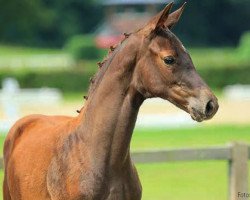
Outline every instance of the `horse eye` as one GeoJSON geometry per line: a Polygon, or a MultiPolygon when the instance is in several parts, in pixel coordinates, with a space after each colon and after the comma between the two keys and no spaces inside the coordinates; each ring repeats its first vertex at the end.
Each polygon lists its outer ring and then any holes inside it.
{"type": "Polygon", "coordinates": [[[175,58],[171,56],[164,58],[164,63],[168,65],[171,65],[175,63],[175,58]]]}

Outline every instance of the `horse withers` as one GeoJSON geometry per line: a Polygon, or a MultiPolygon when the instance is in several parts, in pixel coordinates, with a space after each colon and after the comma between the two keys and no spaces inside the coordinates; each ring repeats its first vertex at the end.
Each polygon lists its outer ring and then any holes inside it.
{"type": "Polygon", "coordinates": [[[193,119],[199,122],[212,118],[218,109],[217,99],[195,70],[193,63],[188,53],[178,38],[171,32],[171,28],[177,23],[184,9],[184,5],[174,12],[169,13],[173,3],[169,3],[165,9],[149,21],[147,25],[139,30],[125,37],[121,43],[111,50],[105,61],[100,64],[100,69],[92,81],[85,106],[79,111],[79,115],[75,117],[34,115],[28,116],[17,121],[8,133],[4,146],[4,163],[5,167],[3,191],[5,200],[137,200],[141,199],[141,185],[137,173],[130,156],[130,142],[139,109],[145,99],[159,97],[167,100],[190,114],[193,119]]]}

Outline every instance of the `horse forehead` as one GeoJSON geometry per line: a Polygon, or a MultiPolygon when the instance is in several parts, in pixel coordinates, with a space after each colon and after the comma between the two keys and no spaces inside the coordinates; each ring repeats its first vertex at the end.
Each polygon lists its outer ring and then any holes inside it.
{"type": "Polygon", "coordinates": [[[180,41],[176,35],[169,30],[162,30],[164,31],[160,33],[160,37],[161,36],[158,41],[159,46],[164,47],[162,48],[166,47],[171,48],[171,47],[176,50],[180,49],[184,51],[185,52],[187,52],[186,48],[184,46],[181,41],[180,41]]]}
{"type": "Polygon", "coordinates": [[[187,50],[183,44],[181,42],[181,47],[184,52],[187,53],[187,50]]]}
{"type": "Polygon", "coordinates": [[[180,41],[178,37],[173,34],[172,35],[171,40],[172,38],[172,42],[174,45],[176,50],[180,52],[188,53],[187,49],[185,47],[181,41],[180,41]]]}
{"type": "Polygon", "coordinates": [[[175,47],[178,49],[178,48],[185,52],[187,52],[187,51],[183,44],[176,35],[175,35],[171,32],[170,31],[171,36],[172,37],[170,37],[172,42],[173,42],[175,47]]]}

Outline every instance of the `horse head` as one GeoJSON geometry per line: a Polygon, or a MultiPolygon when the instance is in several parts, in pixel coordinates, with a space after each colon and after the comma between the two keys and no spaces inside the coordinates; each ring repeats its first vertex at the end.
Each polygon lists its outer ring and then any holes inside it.
{"type": "Polygon", "coordinates": [[[171,3],[166,6],[164,10],[151,19],[146,26],[133,34],[137,41],[139,50],[137,54],[137,61],[134,73],[133,82],[134,86],[145,98],[160,97],[169,101],[178,107],[189,113],[193,119],[199,122],[213,117],[218,109],[218,103],[217,99],[205,82],[202,79],[197,72],[190,56],[188,52],[180,41],[170,29],[177,23],[180,18],[186,4],[174,12],[170,13],[173,3],[171,3]]]}

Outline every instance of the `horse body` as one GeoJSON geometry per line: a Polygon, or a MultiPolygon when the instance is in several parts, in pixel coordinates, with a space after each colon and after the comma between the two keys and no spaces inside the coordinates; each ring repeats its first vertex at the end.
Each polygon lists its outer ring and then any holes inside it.
{"type": "MultiPolygon", "coordinates": [[[[10,155],[9,159],[5,160],[5,165],[8,172],[4,175],[8,185],[8,189],[11,194],[11,199],[40,200],[53,199],[57,200],[62,199],[74,200],[81,199],[139,199],[141,188],[138,177],[128,153],[121,166],[111,167],[113,161],[109,160],[103,160],[98,164],[90,158],[101,156],[107,153],[105,149],[111,147],[102,147],[99,143],[100,149],[97,156],[91,148],[92,141],[84,137],[84,132],[80,129],[79,118],[36,116],[32,116],[18,121],[11,131],[6,140],[5,147],[5,155],[10,155]],[[41,124],[44,124],[41,130],[41,124]]],[[[107,157],[111,156],[110,153],[107,157]]]]}
{"type": "Polygon", "coordinates": [[[211,118],[216,112],[218,108],[217,99],[196,72],[188,54],[177,37],[172,34],[169,29],[177,22],[183,10],[183,6],[174,13],[168,14],[173,4],[169,4],[165,9],[154,18],[142,29],[126,38],[116,49],[112,48],[107,60],[102,65],[90,88],[87,102],[77,117],[50,116],[34,115],[19,120],[11,129],[6,139],[4,149],[5,176],[4,181],[4,200],[102,200],[141,200],[141,185],[135,168],[130,157],[130,143],[138,112],[141,105],[146,98],[160,97],[168,100],[185,111],[190,113],[193,119],[200,121],[211,118]]]}
{"type": "Polygon", "coordinates": [[[11,199],[49,199],[48,191],[41,188],[46,188],[46,174],[48,170],[49,163],[53,156],[53,152],[55,152],[56,143],[59,137],[57,130],[63,130],[63,124],[66,124],[69,119],[60,117],[33,116],[29,116],[18,121],[10,131],[6,139],[4,148],[5,160],[5,184],[7,184],[9,192],[11,192],[11,199]]]}
{"type": "Polygon", "coordinates": [[[131,80],[129,66],[121,66],[114,73],[114,69],[119,61],[121,56],[121,51],[117,49],[116,58],[112,59],[115,65],[109,66],[106,73],[110,75],[102,79],[102,84],[98,85],[90,100],[86,103],[85,107],[78,116],[73,118],[57,116],[53,117],[37,115],[24,118],[17,122],[11,130],[6,139],[5,146],[5,155],[6,177],[11,195],[11,199],[23,199],[27,200],[32,199],[51,199],[55,200],[64,199],[72,200],[83,199],[128,199],[132,200],[140,199],[141,195],[141,188],[137,173],[131,161],[129,151],[129,145],[139,108],[143,100],[133,89],[128,89],[131,80]],[[120,77],[124,75],[124,70],[128,70],[126,79],[120,77]],[[20,185],[15,181],[9,180],[21,180],[20,185]],[[109,91],[111,87],[113,92],[109,91]]]}

